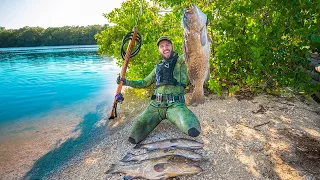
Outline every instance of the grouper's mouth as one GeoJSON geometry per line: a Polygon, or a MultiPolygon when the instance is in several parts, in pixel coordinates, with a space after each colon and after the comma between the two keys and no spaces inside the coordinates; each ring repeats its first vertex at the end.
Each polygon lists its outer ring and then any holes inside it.
{"type": "Polygon", "coordinates": [[[190,8],[184,8],[184,18],[189,19],[191,15],[192,17],[192,14],[194,14],[196,9],[194,5],[192,4],[190,8]]]}
{"type": "Polygon", "coordinates": [[[188,8],[184,8],[184,14],[188,14],[186,13],[190,14],[193,14],[194,12],[194,8],[192,7],[188,8]]]}
{"type": "Polygon", "coordinates": [[[184,14],[183,19],[183,23],[184,27],[188,28],[189,29],[190,29],[189,25],[189,21],[191,17],[192,14],[185,11],[184,14]]]}
{"type": "Polygon", "coordinates": [[[189,25],[188,23],[195,12],[196,10],[195,6],[192,4],[190,8],[184,8],[184,10],[183,23],[185,28],[190,29],[189,25]]]}
{"type": "Polygon", "coordinates": [[[184,8],[184,12],[186,13],[187,12],[188,13],[192,13],[190,14],[194,13],[197,7],[193,4],[192,3],[190,8],[184,8]]]}

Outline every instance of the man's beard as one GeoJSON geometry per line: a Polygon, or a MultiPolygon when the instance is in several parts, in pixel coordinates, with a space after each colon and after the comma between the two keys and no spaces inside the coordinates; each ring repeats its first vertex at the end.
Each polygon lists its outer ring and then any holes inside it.
{"type": "Polygon", "coordinates": [[[169,57],[167,58],[162,54],[164,53],[160,53],[163,58],[163,59],[167,60],[171,59],[174,53],[172,50],[171,53],[169,57]]]}

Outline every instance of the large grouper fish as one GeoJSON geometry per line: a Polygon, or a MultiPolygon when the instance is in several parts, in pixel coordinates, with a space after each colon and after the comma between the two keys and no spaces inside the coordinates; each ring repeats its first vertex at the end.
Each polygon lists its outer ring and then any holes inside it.
{"type": "Polygon", "coordinates": [[[203,143],[191,139],[181,138],[176,138],[172,139],[169,139],[153,142],[145,144],[138,144],[133,148],[136,149],[140,148],[145,149],[147,149],[147,151],[151,151],[159,149],[169,149],[178,148],[191,150],[192,149],[202,149],[204,145],[203,143]]]}
{"type": "Polygon", "coordinates": [[[211,40],[207,32],[207,16],[196,6],[192,4],[190,8],[185,8],[184,11],[183,21],[182,19],[184,30],[184,36],[183,49],[185,61],[186,62],[189,79],[192,86],[191,89],[193,90],[185,95],[186,103],[188,105],[192,105],[203,104],[205,100],[203,86],[205,82],[209,80],[210,76],[210,66],[209,62],[210,54],[210,44],[211,40]]]}
{"type": "Polygon", "coordinates": [[[183,149],[158,149],[160,150],[156,150],[149,152],[140,154],[136,154],[128,153],[127,154],[121,161],[123,162],[136,161],[140,162],[151,159],[157,159],[170,156],[178,156],[183,157],[187,159],[189,159],[193,161],[199,161],[202,159],[203,159],[201,155],[195,152],[189,150],[183,149]]]}
{"type": "Polygon", "coordinates": [[[180,176],[185,175],[191,175],[200,173],[202,170],[198,163],[191,162],[185,161],[176,161],[169,158],[164,158],[160,159],[154,160],[149,160],[142,163],[137,164],[125,165],[114,165],[116,164],[111,165],[110,169],[105,173],[108,174],[122,173],[126,175],[122,178],[125,180],[129,180],[139,178],[151,179],[154,180],[159,179],[163,180],[168,178],[180,176]]]}

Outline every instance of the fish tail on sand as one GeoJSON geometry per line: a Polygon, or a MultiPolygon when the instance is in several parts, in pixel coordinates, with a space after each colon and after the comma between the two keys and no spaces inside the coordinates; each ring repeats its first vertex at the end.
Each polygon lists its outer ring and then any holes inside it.
{"type": "Polygon", "coordinates": [[[149,146],[147,146],[144,144],[138,144],[133,148],[136,149],[147,149],[147,151],[152,151],[158,148],[155,147],[149,146]]]}
{"type": "Polygon", "coordinates": [[[129,153],[128,153],[123,157],[124,158],[119,161],[124,162],[131,161],[131,160],[134,155],[135,154],[129,153]]]}
{"type": "Polygon", "coordinates": [[[134,147],[134,149],[139,149],[143,147],[145,145],[143,144],[136,144],[134,147]]]}
{"type": "Polygon", "coordinates": [[[185,100],[187,105],[194,105],[203,104],[205,101],[205,96],[203,95],[204,94],[198,91],[194,91],[193,93],[189,93],[185,94],[185,100]]]}
{"type": "Polygon", "coordinates": [[[118,169],[118,165],[114,164],[112,164],[109,169],[109,170],[104,173],[106,174],[110,174],[117,173],[118,169]]]}
{"type": "Polygon", "coordinates": [[[195,88],[195,90],[192,94],[192,99],[195,104],[203,104],[205,102],[205,98],[202,88],[200,89],[195,88]]]}

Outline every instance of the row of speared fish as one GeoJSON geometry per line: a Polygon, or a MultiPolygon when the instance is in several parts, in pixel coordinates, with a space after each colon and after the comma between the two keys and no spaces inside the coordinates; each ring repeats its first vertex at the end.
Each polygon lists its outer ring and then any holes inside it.
{"type": "Polygon", "coordinates": [[[121,173],[125,174],[123,180],[129,180],[137,178],[154,179],[165,179],[185,175],[199,174],[202,170],[198,163],[204,158],[200,155],[192,150],[203,148],[203,143],[198,142],[194,140],[181,138],[178,139],[172,139],[164,140],[147,144],[138,144],[134,149],[145,149],[148,151],[146,153],[138,154],[129,153],[120,161],[127,163],[132,163],[128,165],[119,165],[113,164],[110,168],[106,173],[109,174],[121,173]]]}

